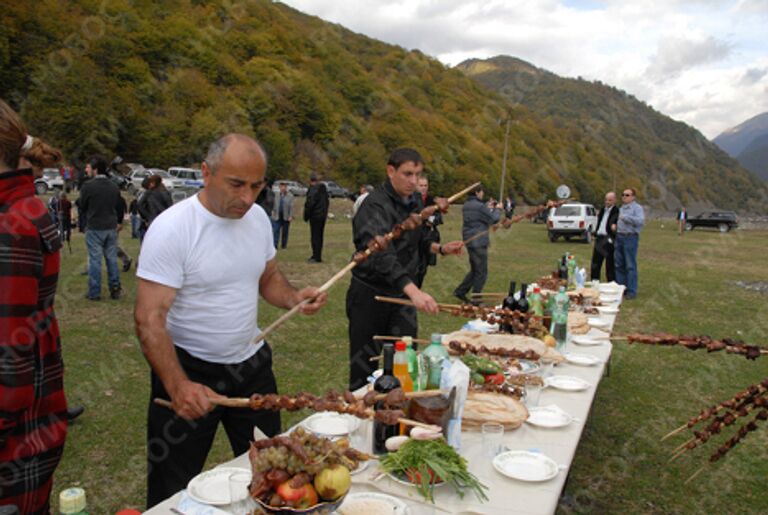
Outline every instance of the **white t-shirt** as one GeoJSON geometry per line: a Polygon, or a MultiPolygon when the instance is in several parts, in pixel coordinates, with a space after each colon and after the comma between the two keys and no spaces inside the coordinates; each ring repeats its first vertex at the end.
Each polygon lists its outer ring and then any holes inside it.
{"type": "Polygon", "coordinates": [[[220,364],[232,364],[245,361],[258,351],[264,342],[254,345],[251,341],[261,332],[257,325],[259,281],[267,262],[275,257],[271,224],[264,210],[254,204],[242,219],[222,218],[210,212],[195,195],[176,204],[166,210],[153,221],[142,244],[137,273],[137,277],[177,289],[176,297],[167,317],[167,328],[174,343],[199,359],[220,364]]]}

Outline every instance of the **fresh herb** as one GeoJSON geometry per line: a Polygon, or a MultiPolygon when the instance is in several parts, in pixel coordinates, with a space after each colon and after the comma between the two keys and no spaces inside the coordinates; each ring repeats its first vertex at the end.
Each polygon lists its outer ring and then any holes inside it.
{"type": "Polygon", "coordinates": [[[452,485],[456,490],[459,496],[463,498],[465,489],[472,490],[480,501],[488,500],[486,493],[487,487],[468,471],[466,460],[441,438],[437,440],[409,440],[396,452],[385,455],[380,460],[380,464],[383,470],[397,476],[406,478],[415,484],[418,492],[427,500],[434,503],[434,483],[444,481],[452,485]]]}

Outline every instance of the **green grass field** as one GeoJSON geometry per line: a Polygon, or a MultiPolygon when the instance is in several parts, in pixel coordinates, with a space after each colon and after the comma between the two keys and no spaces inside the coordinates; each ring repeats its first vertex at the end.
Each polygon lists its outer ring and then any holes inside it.
{"type": "MultiPolygon", "coordinates": [[[[691,352],[680,348],[643,347],[615,344],[610,377],[603,378],[572,467],[560,513],[765,513],[768,508],[768,494],[763,481],[768,473],[768,430],[756,431],[691,484],[683,485],[725,438],[720,437],[670,465],[667,457],[682,438],[660,443],[660,437],[706,407],[767,376],[768,357],[754,362],[722,353],[691,352]]],[[[118,301],[86,302],[85,247],[83,235],[74,234],[71,255],[64,249],[57,305],[66,370],[65,383],[70,404],[84,404],[87,412],[70,428],[64,458],[57,471],[53,498],[66,486],[78,485],[86,489],[91,514],[108,514],[125,507],[144,508],[146,412],[149,392],[149,372],[133,330],[134,271],[122,274],[125,297],[118,301]]],[[[642,234],[639,253],[640,283],[639,299],[624,304],[614,332],[661,331],[739,337],[750,343],[768,343],[768,303],[763,295],[733,286],[733,280],[763,281],[766,231],[738,231],[729,234],[695,231],[679,238],[669,222],[652,221],[642,234]]],[[[323,315],[293,318],[270,338],[280,391],[287,393],[303,390],[322,392],[329,388],[343,389],[347,380],[347,322],[343,307],[348,281],[343,279],[332,291],[323,315]]],[[[551,271],[557,258],[568,249],[585,265],[591,254],[591,247],[582,243],[548,242],[544,226],[522,223],[493,235],[487,291],[505,291],[510,279],[529,282],[551,271]]],[[[327,225],[323,265],[305,263],[309,253],[308,225],[294,221],[288,249],[277,254],[281,268],[296,286],[319,285],[347,262],[352,253],[350,221],[341,215],[327,225]]],[[[440,301],[452,302],[451,293],[468,268],[467,258],[445,257],[427,275],[425,289],[440,301]]],[[[447,315],[420,316],[420,335],[453,330],[463,322],[447,315]]],[[[208,467],[232,457],[221,431],[208,459],[208,467]]],[[[443,240],[457,239],[460,233],[460,210],[453,209],[442,230],[443,240]]],[[[276,318],[280,311],[262,303],[259,316],[262,327],[276,318]]],[[[135,259],[139,244],[124,230],[120,241],[135,259]]],[[[334,201],[334,212],[341,214],[352,205],[334,201]]],[[[306,413],[283,417],[286,428],[306,413]]],[[[514,499],[517,506],[525,508],[525,499],[514,499]]]]}

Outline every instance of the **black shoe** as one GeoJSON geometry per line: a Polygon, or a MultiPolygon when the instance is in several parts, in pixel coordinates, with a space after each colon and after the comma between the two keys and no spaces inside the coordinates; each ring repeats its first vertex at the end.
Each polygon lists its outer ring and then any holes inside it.
{"type": "Polygon", "coordinates": [[[67,418],[69,422],[73,421],[81,415],[85,410],[84,406],[76,406],[72,407],[67,407],[67,418]]]}
{"type": "Polygon", "coordinates": [[[91,297],[86,294],[85,298],[88,300],[93,301],[100,301],[101,299],[101,297],[99,296],[91,297]]]}
{"type": "Polygon", "coordinates": [[[118,288],[120,287],[110,290],[110,298],[113,300],[119,300],[121,297],[123,292],[121,288],[118,288]]]}
{"type": "Polygon", "coordinates": [[[469,299],[467,298],[465,294],[460,294],[454,293],[453,295],[460,300],[465,304],[469,304],[471,303],[469,299]]]}
{"type": "Polygon", "coordinates": [[[310,257],[307,261],[309,263],[320,263],[323,261],[315,259],[314,257],[310,257]]]}
{"type": "Polygon", "coordinates": [[[124,272],[128,272],[130,269],[132,265],[133,260],[129,257],[123,264],[123,268],[122,271],[124,272]]]}

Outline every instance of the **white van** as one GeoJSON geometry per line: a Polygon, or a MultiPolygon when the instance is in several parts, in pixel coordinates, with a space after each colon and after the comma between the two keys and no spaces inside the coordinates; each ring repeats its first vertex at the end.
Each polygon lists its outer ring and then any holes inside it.
{"type": "Polygon", "coordinates": [[[573,237],[583,238],[584,241],[588,243],[592,241],[593,235],[597,228],[597,212],[592,204],[573,203],[568,203],[552,209],[550,211],[547,223],[549,238],[551,242],[555,242],[559,236],[563,236],[568,242],[573,237]]]}

